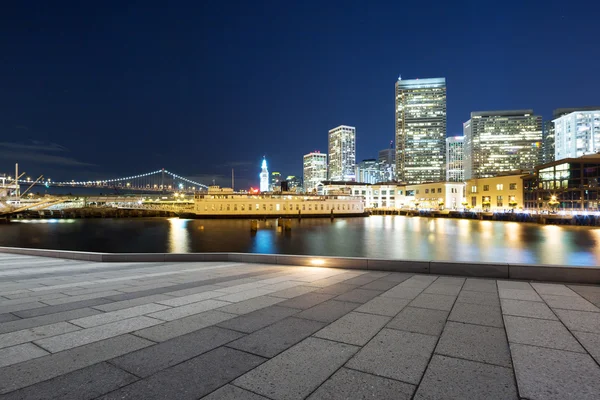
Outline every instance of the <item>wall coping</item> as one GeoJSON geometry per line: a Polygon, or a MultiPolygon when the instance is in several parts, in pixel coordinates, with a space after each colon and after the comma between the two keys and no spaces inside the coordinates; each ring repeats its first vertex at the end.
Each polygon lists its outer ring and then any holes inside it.
{"type": "Polygon", "coordinates": [[[468,262],[437,260],[417,260],[324,256],[222,252],[218,253],[106,253],[27,248],[0,247],[0,253],[25,255],[96,262],[180,262],[221,261],[268,264],[306,266],[416,273],[498,279],[510,279],[572,283],[600,284],[600,267],[580,266],[568,266],[541,264],[531,264],[496,262],[468,262]]]}

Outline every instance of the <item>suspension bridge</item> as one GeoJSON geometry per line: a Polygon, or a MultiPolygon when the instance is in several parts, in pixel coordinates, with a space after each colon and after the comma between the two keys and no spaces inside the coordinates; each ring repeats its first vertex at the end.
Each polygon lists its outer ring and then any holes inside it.
{"type": "Polygon", "coordinates": [[[35,180],[29,177],[24,178],[24,173],[19,174],[18,169],[15,170],[16,182],[14,176],[3,177],[4,186],[11,187],[17,192],[12,194],[18,196],[25,194],[20,192],[20,186],[24,185],[30,188],[35,186],[56,187],[89,188],[102,188],[119,191],[120,190],[171,193],[177,192],[188,193],[192,193],[207,190],[208,186],[177,174],[163,168],[155,171],[124,177],[118,178],[86,180],[72,180],[66,181],[54,180],[41,176],[35,180]]]}

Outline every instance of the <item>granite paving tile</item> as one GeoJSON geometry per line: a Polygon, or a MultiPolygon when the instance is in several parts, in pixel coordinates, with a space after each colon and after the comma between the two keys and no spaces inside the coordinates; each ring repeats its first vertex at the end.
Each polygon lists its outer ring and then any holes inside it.
{"type": "Polygon", "coordinates": [[[562,350],[567,350],[577,352],[585,352],[585,351],[567,329],[558,321],[511,316],[505,316],[506,331],[509,342],[552,348],[562,350]]]}
{"type": "MultiPolygon", "coordinates": [[[[499,295],[501,299],[509,299],[531,301],[537,301],[541,302],[543,301],[535,291],[531,289],[526,290],[520,289],[509,289],[499,288],[499,295]]],[[[514,283],[519,283],[518,281],[514,283]]]]}
{"type": "Polygon", "coordinates": [[[285,400],[292,399],[303,399],[318,387],[350,358],[354,355],[358,348],[354,346],[311,337],[306,339],[237,379],[232,384],[267,397],[285,400]]]}
{"type": "Polygon", "coordinates": [[[304,319],[289,317],[241,338],[228,344],[227,346],[259,355],[264,357],[271,358],[294,345],[324,327],[325,323],[304,319]]]}
{"type": "Polygon", "coordinates": [[[54,353],[106,339],[148,327],[154,325],[158,324],[162,321],[142,316],[132,318],[115,322],[108,324],[72,332],[37,340],[34,343],[48,351],[54,353]]]}
{"type": "Polygon", "coordinates": [[[482,279],[472,278],[467,278],[463,286],[463,290],[480,292],[497,293],[497,285],[495,280],[482,279]]]}
{"type": "Polygon", "coordinates": [[[440,338],[440,340],[435,350],[436,354],[493,364],[510,368],[511,364],[509,349],[504,329],[478,325],[460,323],[448,321],[440,338]]]}
{"type": "Polygon", "coordinates": [[[247,300],[225,306],[216,310],[224,312],[241,315],[241,314],[245,314],[270,306],[280,303],[286,300],[285,298],[273,297],[265,295],[257,297],[247,300]]]}
{"type": "Polygon", "coordinates": [[[578,331],[594,333],[600,334],[600,313],[581,311],[570,310],[554,309],[559,318],[566,326],[569,330],[574,331],[574,330],[578,331]]]}
{"type": "Polygon", "coordinates": [[[3,367],[43,356],[49,354],[48,352],[35,345],[31,343],[25,343],[17,345],[0,349],[0,367],[3,367]]]}
{"type": "Polygon", "coordinates": [[[222,312],[218,310],[212,310],[187,317],[153,326],[136,331],[132,334],[157,342],[161,342],[205,328],[236,317],[236,315],[222,312]]]}
{"type": "Polygon", "coordinates": [[[358,288],[353,290],[352,290],[345,293],[336,297],[335,296],[335,300],[340,301],[345,301],[359,303],[365,303],[381,294],[383,291],[370,290],[358,288]]]}
{"type": "Polygon", "coordinates": [[[356,311],[361,312],[387,316],[394,317],[411,301],[407,299],[391,298],[379,296],[375,298],[357,308],[356,311]]]}
{"type": "Polygon", "coordinates": [[[596,312],[600,312],[600,308],[597,307],[593,304],[579,296],[575,297],[571,296],[565,296],[545,294],[541,294],[541,296],[548,306],[552,308],[558,308],[563,309],[585,311],[596,312]]]}
{"type": "Polygon", "coordinates": [[[229,330],[216,327],[208,327],[203,329],[165,341],[156,345],[152,346],[121,356],[110,361],[110,363],[139,377],[145,378],[157,372],[207,352],[243,336],[243,334],[229,330]]]}
{"type": "Polygon", "coordinates": [[[440,295],[422,293],[416,297],[410,304],[411,307],[415,307],[449,311],[452,309],[456,296],[440,295]]]}
{"type": "Polygon", "coordinates": [[[463,289],[458,296],[456,303],[467,303],[480,305],[495,306],[500,306],[500,300],[497,292],[487,292],[469,291],[463,289]]]}
{"type": "Polygon", "coordinates": [[[358,307],[361,304],[350,302],[343,302],[335,300],[330,300],[321,303],[313,307],[296,314],[296,317],[314,320],[322,322],[330,323],[358,307]]]}
{"type": "Polygon", "coordinates": [[[0,368],[0,393],[5,393],[19,389],[86,367],[153,344],[153,342],[129,335],[123,335],[113,338],[31,360],[0,368]]]}
{"type": "Polygon", "coordinates": [[[149,296],[141,297],[129,300],[125,300],[116,302],[111,302],[107,304],[96,305],[92,308],[106,312],[116,311],[140,305],[142,305],[169,299],[173,297],[166,295],[162,294],[158,294],[149,296]]]}
{"type": "Polygon", "coordinates": [[[573,331],[572,333],[579,341],[591,356],[600,364],[600,334],[591,333],[585,332],[573,331]]]}
{"type": "Polygon", "coordinates": [[[200,301],[217,297],[223,296],[223,293],[215,291],[207,291],[205,292],[198,293],[185,296],[172,298],[165,300],[157,301],[156,303],[172,307],[176,307],[193,303],[201,302],[200,301]]]}
{"type": "Polygon", "coordinates": [[[207,396],[203,397],[202,400],[264,400],[270,400],[270,399],[240,388],[236,386],[228,384],[213,392],[207,396]]]}
{"type": "Polygon", "coordinates": [[[329,379],[322,384],[307,400],[335,400],[358,399],[399,400],[410,400],[416,386],[405,383],[345,368],[341,368],[329,379]]]}
{"type": "Polygon", "coordinates": [[[350,312],[316,333],[313,336],[359,346],[363,346],[390,321],[390,317],[354,312],[350,312]]]}
{"type": "Polygon", "coordinates": [[[413,275],[412,277],[404,281],[400,285],[403,287],[411,287],[424,289],[434,282],[438,277],[434,275],[413,275]]]}
{"type": "Polygon", "coordinates": [[[380,276],[372,275],[370,273],[366,273],[361,275],[344,281],[343,283],[346,284],[362,286],[372,282],[380,278],[380,276]]]}
{"type": "Polygon", "coordinates": [[[499,306],[493,306],[481,305],[466,303],[456,303],[453,308],[448,318],[448,320],[459,322],[496,327],[502,328],[503,326],[502,314],[499,306]]]}
{"type": "Polygon", "coordinates": [[[21,319],[21,318],[11,313],[3,313],[5,314],[0,314],[0,323],[3,323],[17,320],[21,319]]]}
{"type": "Polygon", "coordinates": [[[91,294],[76,296],[72,296],[65,298],[46,300],[42,301],[47,305],[57,305],[76,302],[93,299],[102,298],[109,296],[117,295],[122,293],[118,291],[104,291],[102,292],[96,292],[91,294]]]}
{"type": "Polygon", "coordinates": [[[331,285],[314,291],[314,293],[340,295],[355,289],[359,287],[359,285],[352,285],[344,283],[338,283],[331,285]]]}
{"type": "Polygon", "coordinates": [[[384,278],[380,278],[376,280],[364,285],[360,286],[361,289],[376,290],[382,291],[386,291],[394,287],[399,283],[387,280],[384,280],[384,278]]]}
{"type": "Polygon", "coordinates": [[[515,373],[520,395],[524,398],[532,400],[562,400],[567,399],[588,400],[597,399],[600,392],[600,368],[589,355],[579,353],[511,343],[511,352],[514,364],[515,373]]]}
{"type": "Polygon", "coordinates": [[[394,272],[390,273],[384,277],[380,278],[380,280],[385,280],[391,282],[396,282],[396,284],[403,282],[413,276],[413,274],[407,273],[399,273],[394,272]]]}
{"type": "Polygon", "coordinates": [[[136,382],[99,398],[101,400],[121,399],[142,400],[165,399],[173,399],[175,394],[177,400],[194,400],[212,392],[241,375],[263,363],[265,359],[261,357],[226,347],[221,347],[169,368],[163,370],[147,378],[136,382]]]}
{"type": "Polygon", "coordinates": [[[68,311],[73,310],[89,307],[94,307],[98,306],[112,303],[111,301],[103,298],[85,300],[74,302],[51,306],[47,306],[39,308],[28,310],[19,311],[15,313],[17,315],[23,318],[30,318],[45,315],[68,311]]]}
{"type": "Polygon", "coordinates": [[[11,332],[0,335],[0,348],[7,347],[40,339],[70,332],[80,330],[80,328],[67,322],[58,322],[58,323],[11,332]]]}
{"type": "Polygon", "coordinates": [[[77,318],[93,315],[100,314],[99,311],[88,308],[79,309],[45,315],[36,317],[28,318],[7,322],[0,324],[0,333],[6,333],[46,325],[77,318]]]}
{"type": "Polygon", "coordinates": [[[528,290],[533,290],[532,287],[529,282],[513,281],[497,280],[497,285],[499,289],[507,289],[528,290]]]}
{"type": "Polygon", "coordinates": [[[0,313],[6,313],[15,312],[37,308],[45,307],[47,305],[41,302],[29,302],[27,303],[23,303],[1,306],[0,307],[0,313]]]}
{"type": "Polygon", "coordinates": [[[221,322],[217,326],[246,333],[251,333],[288,317],[299,312],[295,309],[276,305],[268,307],[221,322]]]}
{"type": "Polygon", "coordinates": [[[417,297],[423,290],[423,288],[405,287],[398,286],[395,287],[381,294],[382,297],[391,297],[396,298],[407,299],[411,300],[417,297]]]}
{"type": "Polygon", "coordinates": [[[445,276],[441,276],[435,281],[435,285],[448,285],[463,286],[466,280],[466,278],[458,277],[445,276]]]}
{"type": "Polygon", "coordinates": [[[169,309],[150,314],[147,315],[152,318],[156,318],[165,321],[171,321],[206,311],[223,307],[231,303],[219,300],[210,299],[203,301],[169,309]]]}
{"type": "Polygon", "coordinates": [[[87,400],[92,399],[136,381],[136,377],[105,362],[103,362],[48,380],[10,393],[1,397],[4,400],[87,400]]]}
{"type": "Polygon", "coordinates": [[[448,317],[449,312],[447,311],[408,307],[406,307],[394,318],[385,327],[394,329],[437,336],[439,336],[441,333],[448,317]]]}
{"type": "Polygon", "coordinates": [[[434,355],[431,361],[415,395],[414,400],[430,400],[434,399],[461,400],[478,400],[482,399],[491,400],[519,400],[512,369],[488,364],[437,355],[434,355]]]}
{"type": "Polygon", "coordinates": [[[202,285],[185,289],[178,290],[166,292],[164,294],[169,296],[173,296],[177,297],[182,296],[186,296],[210,291],[214,291],[223,287],[215,284],[216,285],[202,285]]]}
{"type": "Polygon", "coordinates": [[[559,284],[537,283],[531,283],[531,286],[541,295],[548,294],[548,295],[571,296],[578,297],[578,294],[565,285],[559,284]]]}
{"type": "Polygon", "coordinates": [[[554,320],[559,320],[548,306],[544,303],[527,301],[518,300],[502,299],[501,306],[503,314],[508,315],[554,320]]]}
{"type": "Polygon", "coordinates": [[[223,296],[216,298],[221,301],[234,302],[238,302],[270,294],[274,291],[263,287],[261,288],[253,289],[237,293],[227,294],[223,296]]]}
{"type": "Polygon", "coordinates": [[[114,322],[130,318],[152,313],[167,309],[169,309],[169,307],[152,303],[141,305],[97,315],[71,320],[71,323],[84,328],[89,328],[114,322]]]}
{"type": "Polygon", "coordinates": [[[461,290],[461,286],[457,285],[449,284],[442,284],[438,283],[439,279],[436,282],[426,288],[423,293],[432,294],[448,295],[453,296],[457,296],[461,290]]]}
{"type": "Polygon", "coordinates": [[[321,294],[312,292],[307,294],[296,297],[279,303],[280,306],[295,308],[303,310],[308,309],[333,298],[336,295],[330,294],[321,294]]]}
{"type": "Polygon", "coordinates": [[[296,286],[291,288],[285,289],[271,293],[270,296],[276,297],[287,298],[287,299],[292,298],[308,293],[312,292],[319,289],[317,287],[307,286],[296,286]]]}
{"type": "Polygon", "coordinates": [[[383,329],[346,364],[347,367],[361,371],[417,385],[421,379],[435,346],[437,338],[433,336],[390,329],[383,329]]]}
{"type": "Polygon", "coordinates": [[[5,300],[4,299],[0,300],[0,307],[5,306],[20,304],[39,301],[68,297],[67,295],[59,293],[50,293],[48,294],[44,294],[42,295],[38,294],[24,298],[5,300]]]}

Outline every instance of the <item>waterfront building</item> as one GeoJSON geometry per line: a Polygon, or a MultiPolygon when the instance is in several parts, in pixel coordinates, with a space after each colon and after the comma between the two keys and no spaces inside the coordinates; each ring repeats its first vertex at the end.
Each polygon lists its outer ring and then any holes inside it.
{"type": "Polygon", "coordinates": [[[317,186],[319,195],[344,195],[364,198],[364,203],[366,208],[375,209],[387,209],[391,210],[398,209],[407,208],[413,197],[406,197],[406,185],[398,184],[392,182],[388,183],[367,184],[358,182],[348,182],[324,181],[317,186]]]}
{"type": "Polygon", "coordinates": [[[380,176],[381,180],[386,182],[390,182],[396,180],[396,165],[395,150],[393,146],[393,142],[390,143],[390,148],[385,149],[378,151],[378,157],[380,176]]]}
{"type": "Polygon", "coordinates": [[[545,121],[543,125],[543,130],[542,159],[542,163],[547,163],[551,162],[555,160],[555,136],[554,123],[551,119],[550,121],[545,121]]]}
{"type": "Polygon", "coordinates": [[[367,159],[357,164],[356,169],[356,181],[363,183],[368,183],[372,184],[380,181],[380,173],[379,164],[376,159],[367,159]]]}
{"type": "Polygon", "coordinates": [[[260,191],[263,192],[268,192],[269,190],[269,176],[266,159],[267,158],[263,158],[262,165],[261,164],[260,183],[260,191]]]}
{"type": "Polygon", "coordinates": [[[464,182],[464,136],[454,136],[446,138],[446,181],[451,182],[464,182]]]}
{"type": "Polygon", "coordinates": [[[554,145],[555,155],[554,160],[560,160],[568,158],[575,158],[589,154],[594,154],[600,152],[600,107],[594,110],[586,110],[560,109],[555,111],[555,119],[552,121],[554,126],[554,145]]]}
{"type": "Polygon", "coordinates": [[[302,180],[300,177],[292,176],[287,176],[286,180],[287,186],[288,191],[295,192],[302,192],[303,190],[302,184],[302,180]]]}
{"type": "Polygon", "coordinates": [[[406,196],[411,197],[412,201],[408,204],[411,208],[428,209],[433,209],[437,210],[444,209],[456,209],[461,208],[464,200],[464,183],[460,182],[432,182],[410,185],[406,185],[406,196]]]}
{"type": "Polygon", "coordinates": [[[514,171],[506,174],[493,177],[468,179],[466,183],[466,207],[471,209],[497,211],[506,211],[514,209],[520,210],[524,208],[523,185],[522,178],[529,175],[523,171],[514,171]]]}
{"type": "Polygon", "coordinates": [[[445,179],[446,110],[446,85],[445,78],[403,80],[399,78],[395,85],[395,123],[396,145],[396,170],[397,180],[401,182],[414,183],[441,181],[445,179]]]}
{"type": "Polygon", "coordinates": [[[542,129],[542,118],[533,114],[533,110],[509,110],[505,111],[484,111],[471,113],[471,119],[463,124],[464,136],[464,169],[465,179],[491,177],[503,172],[518,170],[531,170],[540,163],[541,155],[542,129]]]}
{"type": "Polygon", "coordinates": [[[318,151],[315,151],[303,156],[303,171],[304,193],[311,193],[316,190],[317,183],[327,180],[327,154],[323,154],[318,151]]]}
{"type": "Polygon", "coordinates": [[[271,180],[270,184],[271,186],[270,190],[273,191],[281,191],[281,173],[279,172],[272,172],[271,175],[271,180]]]}
{"type": "Polygon", "coordinates": [[[534,173],[523,178],[524,204],[527,209],[548,210],[552,208],[571,211],[599,211],[600,189],[600,154],[592,154],[574,158],[568,158],[557,160],[553,162],[537,166],[534,173]]]}
{"type": "Polygon", "coordinates": [[[330,130],[328,136],[328,155],[329,159],[328,170],[328,179],[335,181],[355,181],[356,149],[356,128],[350,126],[342,125],[330,130]]]}

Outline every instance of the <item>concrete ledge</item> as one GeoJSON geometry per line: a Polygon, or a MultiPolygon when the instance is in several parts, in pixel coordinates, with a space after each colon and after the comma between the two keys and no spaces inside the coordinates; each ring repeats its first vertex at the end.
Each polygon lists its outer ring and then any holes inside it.
{"type": "Polygon", "coordinates": [[[508,264],[500,263],[492,263],[476,262],[478,263],[464,262],[438,261],[430,261],[430,273],[432,274],[455,275],[473,277],[479,277],[494,278],[509,279],[509,268],[508,264]]]}
{"type": "Polygon", "coordinates": [[[574,267],[549,265],[523,264],[509,264],[509,279],[546,281],[576,283],[600,284],[600,268],[594,267],[574,267]]]}
{"type": "Polygon", "coordinates": [[[375,259],[367,259],[368,270],[390,271],[399,272],[406,272],[427,274],[430,273],[430,261],[406,260],[397,260],[375,259]]]}
{"type": "Polygon", "coordinates": [[[508,264],[500,263],[405,260],[372,259],[364,258],[296,255],[236,253],[104,253],[8,247],[0,247],[0,253],[4,253],[95,262],[191,262],[206,261],[235,262],[340,268],[402,272],[443,275],[453,275],[473,277],[538,281],[591,284],[600,284],[600,267],[565,266],[534,264],[508,264]]]}
{"type": "Polygon", "coordinates": [[[354,269],[368,269],[368,260],[365,258],[337,257],[319,256],[286,255],[277,255],[277,264],[286,265],[292,265],[309,266],[354,269]]]}

